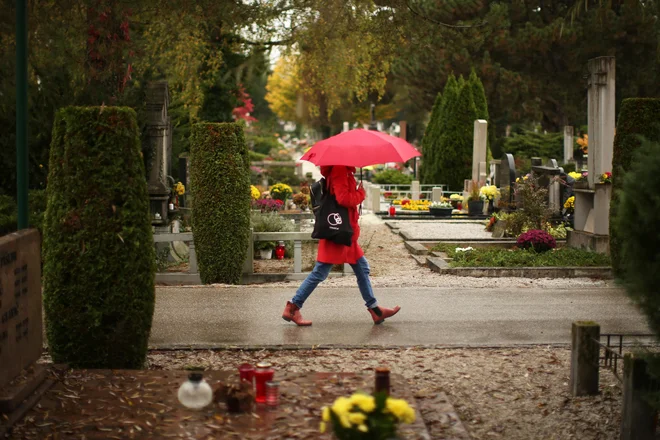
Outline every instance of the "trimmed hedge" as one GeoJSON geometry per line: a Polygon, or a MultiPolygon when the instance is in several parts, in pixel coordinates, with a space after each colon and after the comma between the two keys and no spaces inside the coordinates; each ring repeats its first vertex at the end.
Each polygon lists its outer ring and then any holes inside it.
{"type": "Polygon", "coordinates": [[[619,263],[624,271],[627,291],[646,315],[651,329],[656,334],[660,334],[660,294],[658,288],[660,284],[660,235],[657,228],[660,223],[660,199],[657,195],[657,189],[660,184],[660,142],[643,141],[637,152],[633,155],[634,160],[623,179],[619,176],[619,185],[624,188],[619,194],[621,215],[615,218],[618,233],[619,263]]]}
{"type": "Polygon", "coordinates": [[[250,176],[248,152],[242,126],[236,123],[198,123],[193,126],[191,138],[191,188],[194,202],[192,212],[193,235],[197,253],[201,279],[203,283],[218,283],[239,284],[241,277],[243,264],[246,257],[250,231],[250,176]]]}
{"type": "MultiPolygon", "coordinates": [[[[660,141],[660,98],[633,98],[623,100],[617,123],[616,132],[614,141],[612,167],[612,198],[610,206],[610,250],[613,272],[619,276],[624,276],[621,254],[620,234],[616,226],[616,218],[620,203],[619,193],[623,185],[623,179],[626,173],[631,167],[635,151],[640,147],[643,138],[653,141],[660,141]]],[[[625,215],[630,215],[624,209],[625,215]]]]}
{"type": "Polygon", "coordinates": [[[44,224],[44,301],[49,349],[56,363],[67,363],[76,368],[141,368],[145,361],[154,308],[155,255],[149,211],[149,201],[135,112],[131,108],[115,107],[66,107],[57,112],[53,129],[47,192],[48,201],[44,224]]]}

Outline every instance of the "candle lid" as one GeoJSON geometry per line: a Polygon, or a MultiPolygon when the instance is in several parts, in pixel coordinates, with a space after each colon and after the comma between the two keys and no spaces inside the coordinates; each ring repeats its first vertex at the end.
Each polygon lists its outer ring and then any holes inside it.
{"type": "Polygon", "coordinates": [[[266,383],[266,387],[277,387],[279,386],[279,382],[275,381],[269,381],[267,382],[266,383]]]}
{"type": "Polygon", "coordinates": [[[385,367],[379,367],[374,371],[379,374],[389,374],[390,372],[389,368],[385,367]]]}
{"type": "Polygon", "coordinates": [[[190,373],[188,377],[188,379],[192,382],[201,382],[203,376],[201,372],[198,372],[194,373],[190,373]]]}
{"type": "Polygon", "coordinates": [[[256,367],[259,368],[268,368],[272,367],[271,363],[267,362],[259,362],[261,363],[257,363],[256,367]]]}

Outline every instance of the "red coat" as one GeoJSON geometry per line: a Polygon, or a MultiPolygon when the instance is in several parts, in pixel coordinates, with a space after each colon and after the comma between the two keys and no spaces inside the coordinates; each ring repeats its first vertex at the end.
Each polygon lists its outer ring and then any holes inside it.
{"type": "Polygon", "coordinates": [[[358,240],[360,233],[358,222],[359,215],[357,207],[365,198],[365,192],[363,188],[356,189],[357,184],[353,174],[356,168],[341,166],[325,167],[321,168],[321,172],[326,179],[327,186],[331,194],[335,196],[338,203],[348,209],[349,219],[354,232],[352,239],[352,243],[350,247],[323,239],[319,241],[317,261],[324,263],[339,264],[347,263],[354,264],[365,254],[358,244],[358,240]]]}

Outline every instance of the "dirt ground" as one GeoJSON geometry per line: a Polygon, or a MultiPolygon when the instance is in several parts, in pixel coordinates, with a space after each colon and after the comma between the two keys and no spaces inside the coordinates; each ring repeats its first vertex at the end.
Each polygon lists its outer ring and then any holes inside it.
{"type": "Polygon", "coordinates": [[[532,347],[527,348],[459,349],[421,349],[348,350],[334,349],[330,350],[260,351],[151,351],[148,358],[150,369],[181,369],[186,368],[227,369],[235,368],[243,362],[256,362],[265,359],[273,363],[275,368],[291,372],[314,371],[370,371],[381,365],[389,366],[392,372],[403,375],[410,385],[420,406],[423,418],[434,439],[445,439],[451,430],[445,418],[436,412],[432,398],[442,391],[448,395],[472,439],[506,439],[510,440],[553,439],[618,439],[621,404],[621,388],[615,377],[608,370],[601,370],[600,394],[596,396],[573,398],[568,391],[570,359],[570,349],[563,347],[532,347]]]}

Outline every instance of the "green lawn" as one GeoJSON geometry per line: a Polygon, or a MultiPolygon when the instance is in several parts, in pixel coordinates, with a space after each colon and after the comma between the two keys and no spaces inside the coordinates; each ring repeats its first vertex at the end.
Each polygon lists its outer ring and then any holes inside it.
{"type": "Polygon", "coordinates": [[[587,267],[610,266],[609,256],[580,249],[570,248],[559,248],[543,253],[538,253],[532,250],[491,248],[479,248],[464,252],[456,252],[456,246],[442,244],[438,244],[431,250],[445,252],[453,259],[450,263],[450,267],[551,267],[568,266],[587,267]]]}

